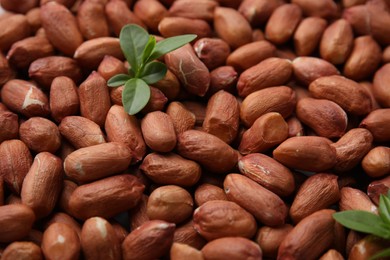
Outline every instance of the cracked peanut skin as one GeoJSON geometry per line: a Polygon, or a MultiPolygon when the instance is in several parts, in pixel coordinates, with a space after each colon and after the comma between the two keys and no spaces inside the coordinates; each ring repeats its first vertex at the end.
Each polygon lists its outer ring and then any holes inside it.
{"type": "Polygon", "coordinates": [[[199,96],[204,96],[209,88],[210,82],[210,76],[209,71],[205,65],[199,59],[196,55],[191,46],[188,44],[176,50],[165,55],[165,62],[168,67],[177,77],[185,89],[190,93],[199,96]]]}

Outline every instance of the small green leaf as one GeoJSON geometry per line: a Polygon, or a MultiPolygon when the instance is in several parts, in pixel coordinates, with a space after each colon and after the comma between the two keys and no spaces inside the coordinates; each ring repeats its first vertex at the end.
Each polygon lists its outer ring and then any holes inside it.
{"type": "Polygon", "coordinates": [[[380,195],[379,208],[379,214],[381,218],[386,224],[390,225],[390,199],[386,196],[382,194],[380,195]]]}
{"type": "Polygon", "coordinates": [[[125,85],[122,94],[122,100],[125,111],[129,114],[132,115],[136,114],[144,108],[148,102],[150,98],[150,87],[141,79],[135,78],[131,78],[133,79],[128,80],[125,85]]]}
{"type": "Polygon", "coordinates": [[[390,256],[390,248],[386,248],[388,249],[385,249],[374,255],[369,258],[369,260],[373,260],[386,257],[390,256]]]}
{"type": "Polygon", "coordinates": [[[141,76],[141,80],[142,79],[148,84],[152,84],[157,82],[163,78],[165,77],[167,70],[166,65],[160,62],[151,62],[146,65],[141,76]]]}
{"type": "Polygon", "coordinates": [[[163,55],[179,48],[195,39],[198,36],[193,34],[188,34],[186,35],[176,36],[168,38],[165,39],[158,42],[148,60],[149,61],[157,59],[163,55]]]}
{"type": "Polygon", "coordinates": [[[142,61],[144,64],[147,63],[148,59],[150,56],[156,44],[156,40],[154,36],[149,36],[149,38],[148,42],[145,47],[143,54],[142,61]]]}
{"type": "Polygon", "coordinates": [[[131,77],[129,75],[125,74],[119,74],[112,77],[108,80],[107,85],[110,87],[116,87],[124,85],[131,77]]]}
{"type": "Polygon", "coordinates": [[[149,36],[148,32],[141,27],[134,24],[130,24],[123,27],[120,33],[120,45],[123,52],[127,60],[130,64],[133,69],[133,71],[137,72],[142,62],[142,57],[145,47],[149,40],[149,36]]]}
{"type": "Polygon", "coordinates": [[[390,230],[378,215],[365,211],[355,210],[346,211],[338,212],[333,214],[333,218],[344,226],[353,230],[371,234],[387,239],[390,239],[390,230]]]}

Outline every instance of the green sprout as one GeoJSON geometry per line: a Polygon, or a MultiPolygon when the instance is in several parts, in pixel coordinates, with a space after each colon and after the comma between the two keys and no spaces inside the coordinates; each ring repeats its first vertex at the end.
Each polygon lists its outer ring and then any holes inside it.
{"type": "MultiPolygon", "coordinates": [[[[367,211],[357,210],[351,210],[339,212],[333,214],[333,218],[341,224],[346,227],[353,230],[374,235],[383,239],[390,240],[390,190],[386,196],[381,193],[379,204],[379,215],[367,211]]],[[[390,247],[370,257],[371,260],[376,259],[382,257],[390,256],[390,247]]]]}
{"type": "Polygon", "coordinates": [[[166,76],[167,68],[165,64],[155,60],[167,53],[179,48],[195,39],[198,35],[190,34],[172,37],[156,42],[155,37],[148,34],[148,32],[138,25],[131,24],[123,27],[120,33],[120,45],[125,57],[130,65],[128,74],[119,74],[114,76],[108,80],[108,87],[118,87],[124,85],[122,96],[122,102],[125,110],[128,114],[133,115],[137,113],[145,107],[150,98],[150,89],[149,85],[154,84],[166,76]]]}

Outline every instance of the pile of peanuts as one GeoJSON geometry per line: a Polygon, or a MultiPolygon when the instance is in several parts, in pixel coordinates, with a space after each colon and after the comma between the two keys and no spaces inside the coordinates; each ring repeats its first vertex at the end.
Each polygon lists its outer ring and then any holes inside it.
{"type": "Polygon", "coordinates": [[[0,259],[190,259],[306,259],[366,259],[389,246],[389,241],[347,229],[333,219],[333,213],[346,210],[363,210],[378,214],[379,194],[387,194],[390,186],[390,2],[384,0],[28,0],[0,0],[4,13],[0,15],[0,259]],[[129,66],[123,56],[118,38],[121,28],[127,24],[139,24],[159,39],[184,34],[198,34],[197,39],[159,59],[168,67],[166,77],[151,86],[151,99],[145,108],[135,116],[127,115],[122,106],[122,87],[109,88],[106,83],[114,74],[127,73],[129,66]]]}

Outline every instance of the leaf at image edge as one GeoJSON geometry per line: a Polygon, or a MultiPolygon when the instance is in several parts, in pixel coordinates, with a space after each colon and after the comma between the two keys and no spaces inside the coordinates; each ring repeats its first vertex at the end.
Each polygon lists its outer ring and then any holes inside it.
{"type": "Polygon", "coordinates": [[[380,195],[379,208],[379,214],[382,219],[386,224],[390,225],[390,199],[386,196],[382,194],[380,195]]]}
{"type": "Polygon", "coordinates": [[[148,60],[149,61],[157,59],[163,55],[179,48],[190,42],[195,39],[198,36],[194,34],[185,34],[187,35],[183,35],[171,37],[164,39],[158,42],[157,43],[153,51],[148,60]]]}
{"type": "Polygon", "coordinates": [[[145,107],[148,102],[150,98],[150,87],[141,79],[133,78],[126,82],[122,94],[122,100],[124,108],[127,113],[131,115],[135,115],[145,107]]]}
{"type": "Polygon", "coordinates": [[[390,239],[390,229],[385,230],[386,225],[379,216],[372,213],[366,211],[354,210],[345,211],[339,212],[333,214],[333,218],[338,222],[344,226],[350,229],[366,233],[375,235],[386,239],[390,239]]]}

